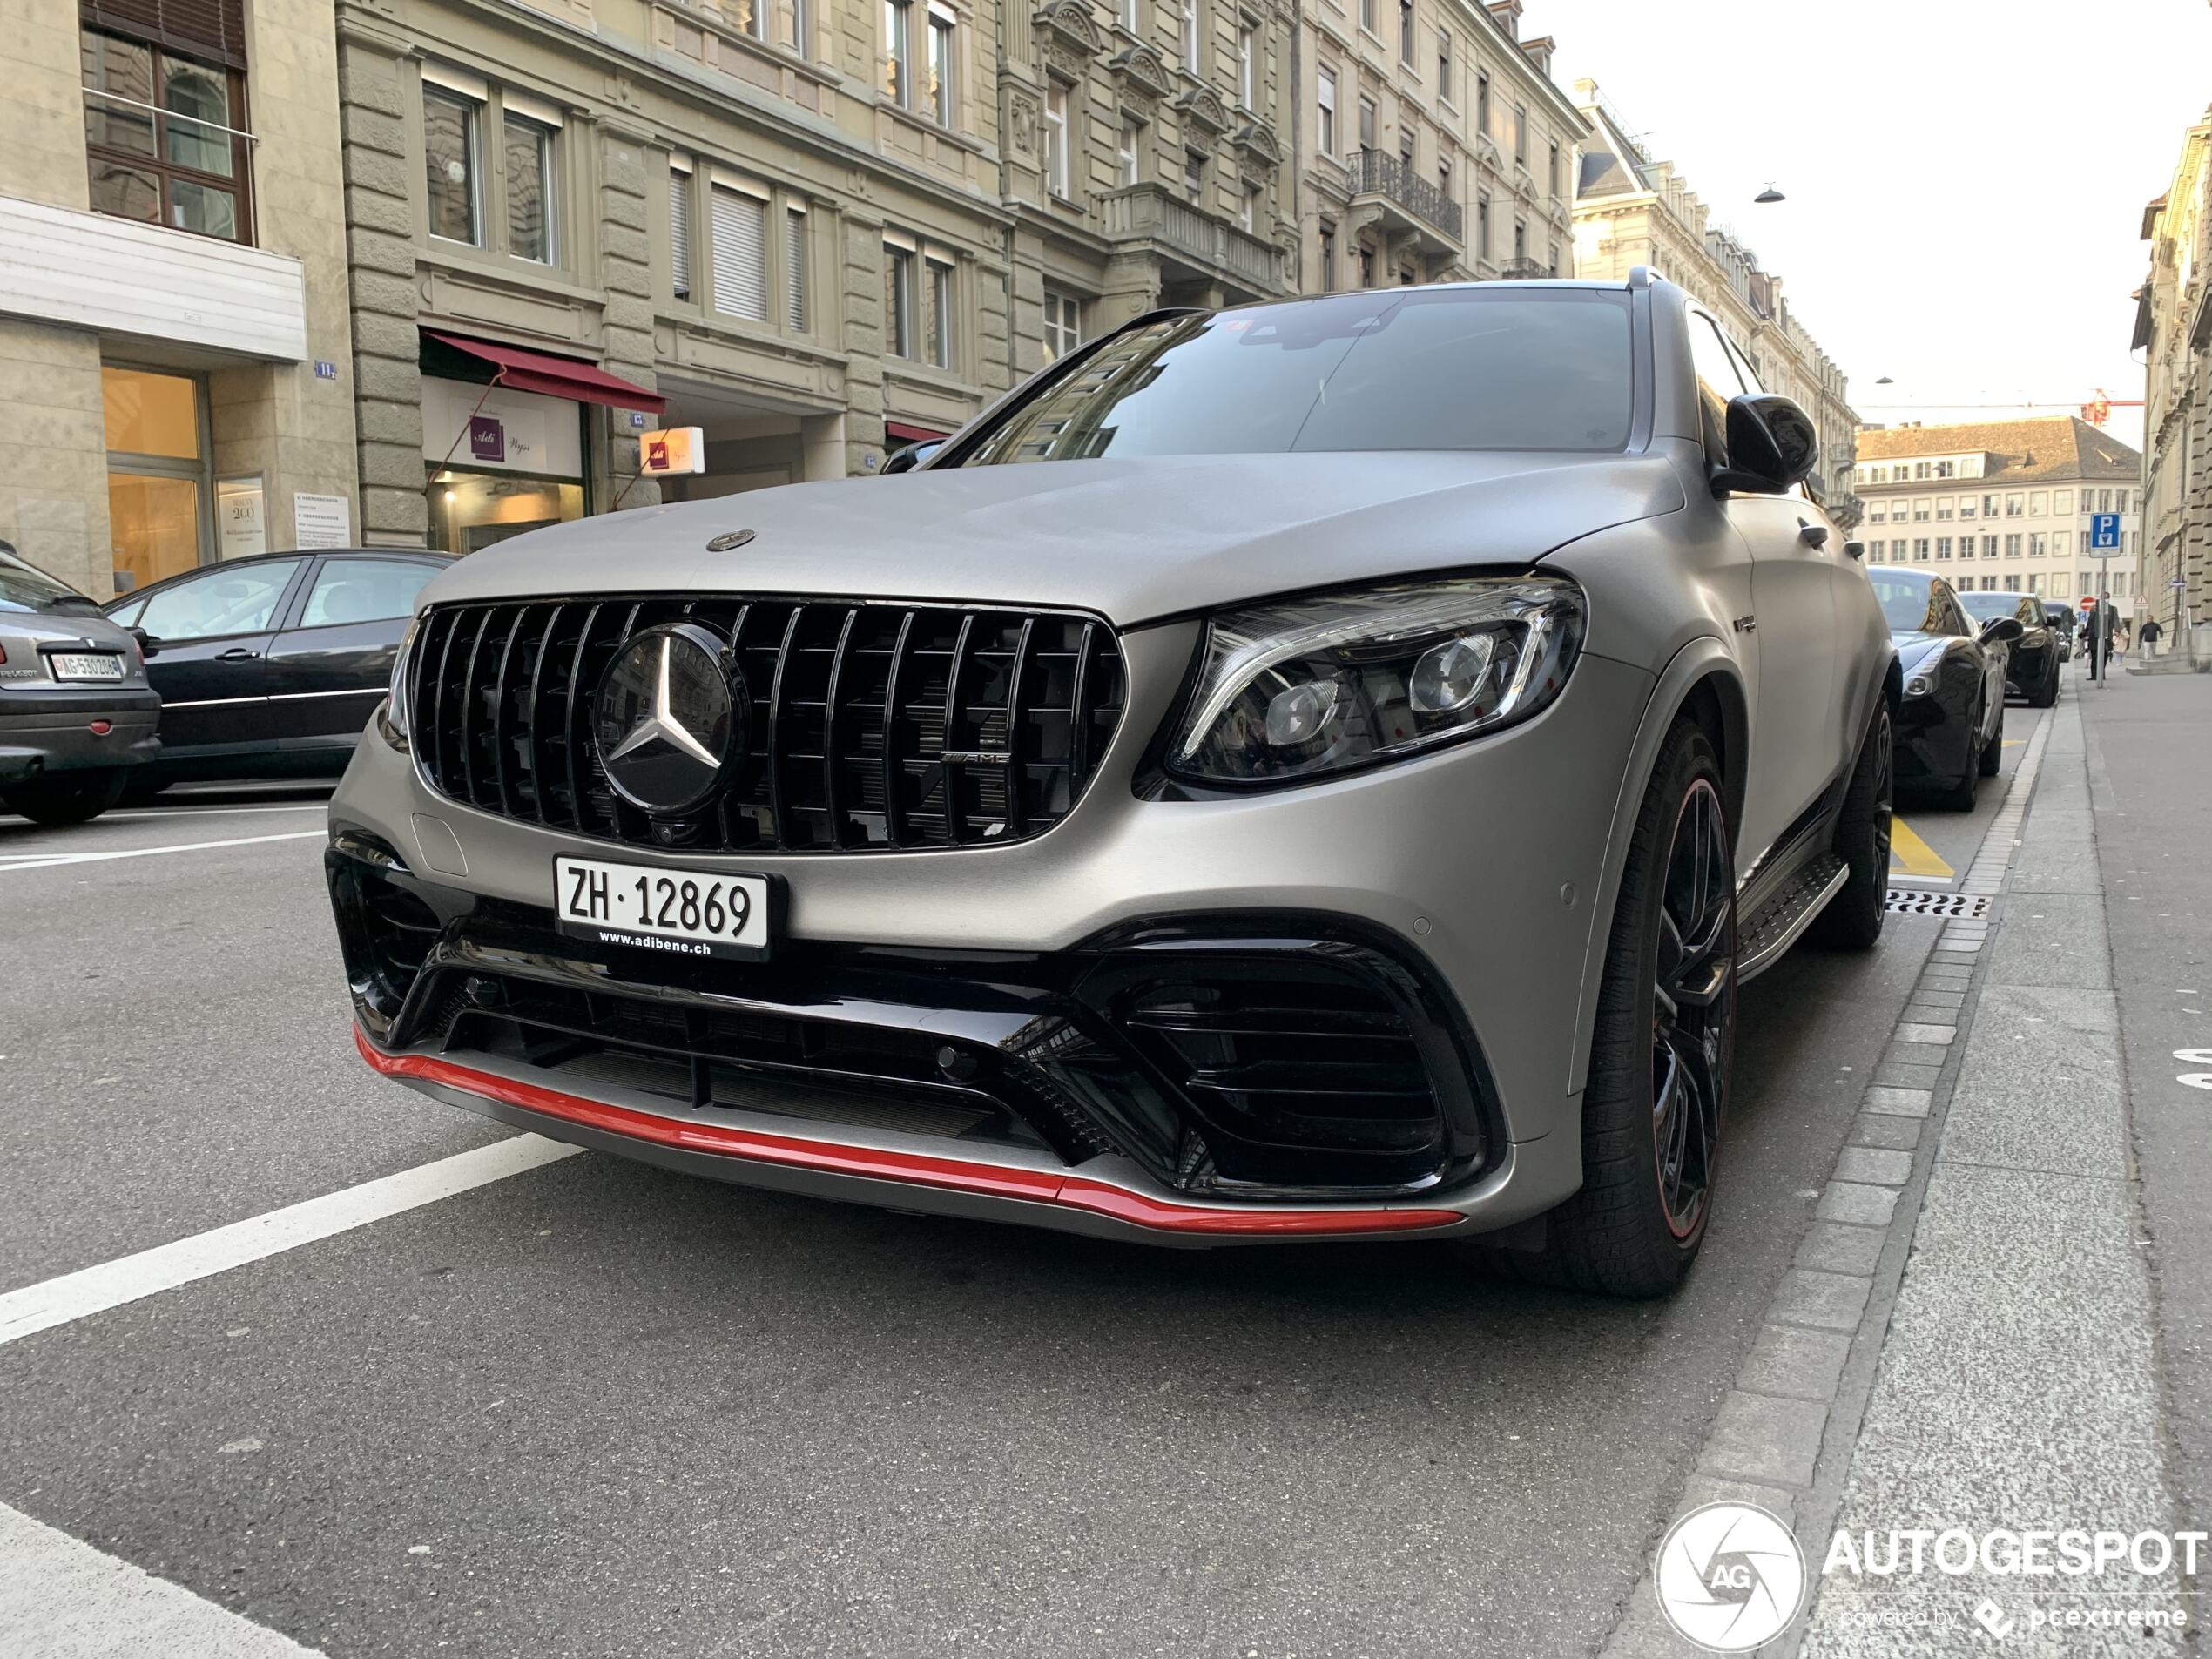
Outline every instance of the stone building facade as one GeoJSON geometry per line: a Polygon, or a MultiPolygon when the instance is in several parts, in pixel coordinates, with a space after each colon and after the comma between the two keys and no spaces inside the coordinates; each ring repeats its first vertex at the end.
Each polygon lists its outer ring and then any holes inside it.
{"type": "Polygon", "coordinates": [[[0,539],[82,590],[100,597],[226,556],[351,536],[356,521],[354,447],[335,62],[327,0],[212,0],[186,9],[145,0],[0,0],[9,91],[0,109],[0,402],[10,417],[0,443],[0,539]]]}
{"type": "Polygon", "coordinates": [[[1782,277],[1761,268],[1752,250],[1720,226],[1670,161],[1655,159],[1589,79],[1576,82],[1575,98],[1591,130],[1573,208],[1575,275],[1622,280],[1639,264],[1690,292],[1742,347],[1765,389],[1791,397],[1813,417],[1820,436],[1821,462],[1810,485],[1847,529],[1858,524],[1864,507],[1850,492],[1858,421],[1849,404],[1847,379],[1787,305],[1782,277]]]}
{"type": "Polygon", "coordinates": [[[2196,638],[2196,631],[2212,624],[2212,108],[2187,134],[2171,185],[2145,212],[2142,229],[2152,250],[2150,272],[2140,297],[2134,348],[2146,353],[2146,469],[2141,509],[2138,614],[2156,616],[2174,650],[2187,650],[2212,661],[2212,637],[2196,638]]]}
{"type": "Polygon", "coordinates": [[[1440,280],[1569,275],[1569,213],[1585,122],[1550,77],[1551,37],[1521,40],[1520,0],[1302,0],[1294,65],[1300,89],[1291,140],[1298,161],[1296,287],[1309,293],[1440,280]]]}
{"type": "Polygon", "coordinates": [[[1860,533],[1869,563],[1927,564],[1962,590],[2024,590],[2069,604],[2109,583],[2109,596],[2125,616],[2134,600],[2135,532],[2128,529],[2118,556],[2101,562],[2091,551],[2090,515],[2117,512],[2132,523],[2142,457],[2126,444],[2077,418],[2060,417],[2005,421],[1867,428],[1859,434],[1854,489],[1867,507],[1860,533]]]}

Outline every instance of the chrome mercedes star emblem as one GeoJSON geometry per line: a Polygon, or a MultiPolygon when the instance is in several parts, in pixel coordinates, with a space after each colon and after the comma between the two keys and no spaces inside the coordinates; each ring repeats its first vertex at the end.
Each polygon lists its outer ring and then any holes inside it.
{"type": "Polygon", "coordinates": [[[631,803],[657,813],[680,813],[705,802],[720,782],[729,754],[742,752],[742,742],[733,743],[745,715],[742,683],[733,684],[718,637],[693,624],[674,624],[638,632],[617,652],[601,681],[595,705],[595,733],[602,765],[612,786],[631,803]]]}
{"type": "Polygon", "coordinates": [[[745,545],[754,539],[755,532],[749,528],[735,531],[717,535],[706,543],[706,550],[717,552],[729,550],[745,545]]]}

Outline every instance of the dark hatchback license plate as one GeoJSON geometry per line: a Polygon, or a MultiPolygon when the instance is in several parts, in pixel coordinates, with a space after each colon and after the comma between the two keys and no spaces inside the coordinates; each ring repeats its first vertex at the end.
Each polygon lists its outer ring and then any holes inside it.
{"type": "Polygon", "coordinates": [[[555,860],[555,912],[557,928],[562,934],[674,955],[758,961],[771,955],[779,920],[779,883],[771,876],[722,874],[563,856],[555,860]]]}

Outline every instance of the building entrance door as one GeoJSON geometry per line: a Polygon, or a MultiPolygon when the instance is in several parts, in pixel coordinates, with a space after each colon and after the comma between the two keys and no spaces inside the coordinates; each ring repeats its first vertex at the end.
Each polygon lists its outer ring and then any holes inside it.
{"type": "Polygon", "coordinates": [[[190,376],[104,364],[102,374],[114,587],[118,593],[141,588],[205,563],[211,545],[209,449],[206,403],[200,381],[190,376]]]}

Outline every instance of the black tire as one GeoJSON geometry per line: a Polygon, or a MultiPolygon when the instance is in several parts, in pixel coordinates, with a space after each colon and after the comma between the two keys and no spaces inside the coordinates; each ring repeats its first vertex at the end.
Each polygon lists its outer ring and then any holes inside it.
{"type": "Polygon", "coordinates": [[[126,773],[122,799],[125,805],[137,806],[151,803],[172,786],[175,780],[149,768],[138,767],[126,773]]]}
{"type": "Polygon", "coordinates": [[[0,797],[10,809],[37,823],[50,826],[71,826],[90,821],[115,805],[122,794],[126,775],[121,769],[109,768],[62,772],[10,786],[0,797]]]}
{"type": "Polygon", "coordinates": [[[1979,730],[1981,710],[1978,707],[1973,712],[1962,741],[1961,771],[1957,781],[1938,797],[1939,804],[1946,809],[1970,813],[1976,804],[1979,783],[1979,752],[1975,745],[1974,733],[1979,730]]]}
{"type": "Polygon", "coordinates": [[[1979,776],[1985,778],[1996,777],[2000,773],[2003,741],[2005,711],[2000,703],[1996,727],[1979,753],[1978,765],[1979,776]]]}
{"type": "Polygon", "coordinates": [[[1717,759],[1703,732],[1686,722],[1669,734],[1644,797],[1619,888],[1582,1107],[1583,1186],[1549,1216],[1543,1254],[1509,1258],[1521,1276],[1617,1297],[1649,1298],[1674,1291],[1691,1267],[1706,1231],[1732,1066],[1737,997],[1737,924],[1732,835],[1717,759]],[[1661,998],[1662,978],[1675,995],[1661,998]]]}
{"type": "Polygon", "coordinates": [[[2051,664],[2042,683],[2034,697],[2030,699],[2030,706],[2047,710],[2054,705],[2059,693],[2061,671],[2060,664],[2054,659],[2051,664]]]}
{"type": "Polygon", "coordinates": [[[1816,942],[1836,948],[1864,949],[1877,944],[1885,924],[1891,850],[1893,793],[1893,730],[1886,695],[1879,700],[1862,743],[1839,813],[1833,842],[1834,852],[1850,867],[1845,884],[1815,920],[1810,933],[1816,942]]]}

